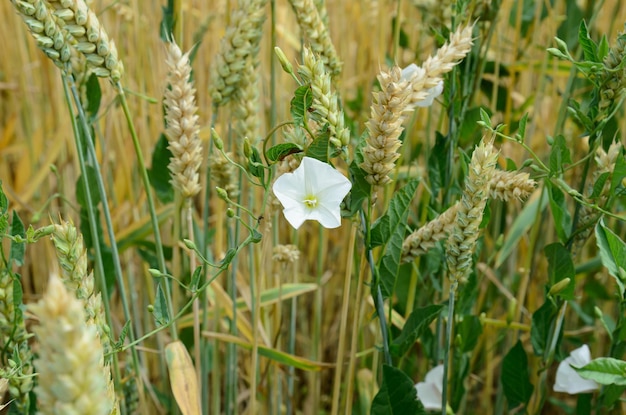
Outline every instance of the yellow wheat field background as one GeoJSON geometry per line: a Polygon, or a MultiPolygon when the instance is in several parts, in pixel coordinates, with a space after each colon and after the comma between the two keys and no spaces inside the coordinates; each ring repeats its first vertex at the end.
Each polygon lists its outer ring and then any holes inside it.
{"type": "MultiPolygon", "coordinates": [[[[79,171],[69,115],[58,68],[38,49],[9,1],[0,2],[0,181],[11,206],[27,225],[44,226],[61,218],[80,222],[75,193],[79,171]]],[[[351,239],[358,223],[344,220],[342,228],[322,233],[307,222],[298,233],[299,261],[287,266],[271,261],[273,244],[268,236],[253,252],[239,256],[237,288],[243,304],[250,304],[249,270],[253,268],[261,291],[274,289],[291,282],[312,284],[310,291],[299,293],[296,354],[319,363],[318,372],[297,371],[296,414],[331,413],[342,312],[345,275],[366,273],[365,263],[352,263],[351,239]],[[311,341],[316,301],[321,301],[321,334],[318,345],[311,341]]],[[[550,152],[545,137],[553,135],[572,68],[546,53],[561,23],[569,18],[565,1],[536,2],[530,29],[522,36],[522,12],[514,14],[514,1],[504,0],[487,14],[496,19],[480,27],[481,44],[488,45],[487,57],[495,62],[496,70],[483,78],[497,87],[488,94],[476,94],[474,104],[493,109],[492,122],[510,125],[529,112],[526,142],[542,158],[550,152]],[[502,112],[496,110],[498,100],[506,99],[502,112]]],[[[356,137],[364,132],[376,76],[393,58],[400,67],[424,61],[437,47],[429,25],[441,24],[423,6],[438,8],[435,1],[327,0],[328,29],[344,68],[335,85],[344,103],[351,100],[360,104],[346,112],[355,120],[356,137]],[[412,48],[395,51],[392,20],[396,15],[412,48]]],[[[125,69],[123,83],[146,162],[164,128],[162,105],[166,76],[166,48],[158,33],[164,4],[153,0],[95,1],[90,4],[116,45],[125,69]]],[[[102,100],[95,131],[98,154],[108,196],[117,241],[127,241],[139,234],[150,239],[150,218],[126,122],[108,80],[101,78],[102,100]]],[[[286,0],[274,0],[274,17],[268,4],[261,47],[258,115],[261,135],[289,117],[289,107],[296,85],[281,69],[272,49],[272,37],[293,64],[300,61],[301,35],[292,10],[286,0]],[[276,75],[273,92],[270,73],[273,65],[276,75]]],[[[209,69],[237,1],[180,1],[183,51],[199,45],[192,63],[203,146],[208,151],[214,113],[209,92],[209,69]]],[[[520,307],[512,313],[521,326],[530,326],[529,314],[543,303],[546,263],[535,260],[523,239],[504,267],[509,273],[530,274],[527,290],[517,291],[499,279],[484,261],[477,265],[484,275],[477,294],[490,319],[506,322],[512,298],[517,298],[520,307]],[[490,304],[482,303],[487,291],[495,287],[500,299],[490,304]]],[[[352,395],[346,395],[347,380],[341,382],[338,413],[348,413],[346,402],[371,399],[376,392],[378,329],[368,297],[369,287],[365,287],[360,303],[350,303],[346,350],[357,335],[357,367],[349,374],[345,358],[344,379],[351,377],[352,395]],[[360,316],[356,332],[351,332],[354,316],[360,316]]],[[[486,324],[470,364],[464,413],[494,413],[499,366],[505,353],[497,344],[511,332],[486,324]]],[[[250,410],[251,354],[240,347],[237,372],[239,413],[279,414],[285,409],[272,408],[268,399],[279,389],[286,369],[261,356],[256,406],[250,410]]],[[[146,390],[138,414],[161,414],[170,411],[157,396],[170,390],[161,349],[168,335],[161,332],[140,345],[146,390]]],[[[133,246],[120,246],[123,271],[134,276],[134,286],[128,288],[139,334],[149,332],[153,324],[148,308],[155,301],[155,281],[133,246]]],[[[53,244],[47,239],[28,246],[24,265],[20,269],[26,304],[40,300],[51,273],[59,272],[53,244]]],[[[604,34],[612,43],[626,21],[626,1],[581,2],[581,9],[597,7],[597,18],[588,24],[595,39],[604,34]]],[[[439,104],[414,116],[407,126],[406,140],[415,145],[434,142],[434,131],[446,132],[449,124],[439,104]]],[[[257,329],[258,343],[277,349],[276,339],[285,335],[287,302],[276,302],[262,307],[257,329]]],[[[210,249],[214,258],[222,258],[228,247],[226,205],[214,193],[210,198],[210,226],[215,231],[210,249]]],[[[265,216],[259,230],[283,243],[293,243],[291,229],[276,210],[254,213],[265,216]]],[[[175,255],[187,255],[183,243],[173,238],[174,206],[157,204],[165,245],[175,247],[175,255]]],[[[228,144],[235,117],[227,105],[217,115],[215,127],[231,151],[240,152],[240,146],[228,144]]],[[[565,327],[566,336],[595,336],[591,354],[609,341],[606,333],[593,326],[565,327]]],[[[580,128],[568,120],[562,131],[571,138],[573,159],[581,159],[588,150],[580,128]]],[[[501,153],[520,166],[529,155],[512,142],[500,142],[501,153]]],[[[410,160],[406,151],[398,174],[409,174],[409,167],[424,175],[427,161],[420,157],[410,160]]],[[[119,297],[114,294],[111,300],[116,336],[124,324],[119,297]]],[[[395,190],[392,185],[379,192],[376,208],[382,211],[395,190]]],[[[512,201],[503,222],[510,226],[523,205],[512,201]]],[[[498,235],[485,235],[485,249],[495,249],[498,235]]],[[[538,377],[538,362],[531,360],[531,379],[538,377]]],[[[180,321],[180,330],[191,327],[190,314],[180,321]]],[[[229,342],[225,337],[214,342],[222,352],[229,342]]],[[[244,305],[241,324],[249,323],[250,314],[244,305]]],[[[174,292],[174,299],[182,305],[186,293],[174,292]]],[[[557,408],[549,403],[542,413],[559,413],[557,408]]],[[[227,281],[220,276],[214,283],[226,289],[227,281]]],[[[612,285],[605,272],[595,278],[612,285]]],[[[421,377],[428,369],[426,361],[419,364],[421,377]]],[[[225,324],[213,330],[226,336],[225,324]]],[[[625,119],[617,119],[620,128],[626,127],[625,119]]],[[[196,199],[200,206],[206,188],[196,199]]],[[[521,338],[528,343],[528,333],[522,331],[521,338]]],[[[353,296],[357,289],[356,278],[352,283],[353,296]]],[[[541,226],[551,230],[550,219],[541,226]]]]}

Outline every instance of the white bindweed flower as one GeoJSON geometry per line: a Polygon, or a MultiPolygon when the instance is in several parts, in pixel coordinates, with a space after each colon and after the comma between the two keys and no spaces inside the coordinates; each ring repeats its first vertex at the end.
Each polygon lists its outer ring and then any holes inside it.
{"type": "Polygon", "coordinates": [[[582,367],[591,362],[591,356],[589,348],[586,344],[572,351],[569,356],[559,364],[556,375],[556,380],[554,386],[554,391],[559,392],[564,392],[571,394],[587,393],[599,389],[599,385],[595,381],[584,379],[570,366],[582,367]]]}
{"type": "Polygon", "coordinates": [[[288,222],[297,230],[305,220],[316,220],[326,228],[337,228],[341,225],[340,204],[351,188],[352,184],[347,178],[328,164],[309,157],[304,157],[299,167],[292,173],[285,173],[276,180],[273,186],[274,193],[284,207],[283,213],[288,222]]]}
{"type": "MultiPolygon", "coordinates": [[[[442,94],[444,86],[443,80],[440,80],[437,85],[427,90],[427,97],[413,104],[417,107],[426,107],[431,106],[436,98],[442,94]]],[[[425,72],[424,69],[418,66],[414,62],[402,70],[401,79],[403,81],[410,81],[414,78],[418,76],[425,76],[425,72]]]]}
{"type": "Polygon", "coordinates": [[[428,372],[425,377],[424,382],[420,382],[415,385],[417,391],[418,397],[426,410],[430,410],[441,411],[444,365],[440,364],[428,372]]]}

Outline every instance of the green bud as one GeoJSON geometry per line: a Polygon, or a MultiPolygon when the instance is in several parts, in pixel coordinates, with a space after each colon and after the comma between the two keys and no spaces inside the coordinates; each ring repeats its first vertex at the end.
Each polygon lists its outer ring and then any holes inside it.
{"type": "Polygon", "coordinates": [[[186,247],[191,250],[195,250],[196,248],[196,246],[194,242],[188,239],[183,239],[183,241],[186,247]]]}
{"type": "Polygon", "coordinates": [[[556,295],[562,291],[570,284],[571,280],[570,278],[564,278],[564,279],[558,282],[551,287],[549,291],[549,295],[553,296],[556,295]]]}
{"type": "Polygon", "coordinates": [[[595,306],[594,306],[594,313],[596,317],[597,318],[601,320],[603,317],[603,313],[601,309],[599,307],[595,306]]]}
{"type": "Polygon", "coordinates": [[[217,187],[216,185],[216,191],[219,197],[222,199],[226,201],[228,201],[228,195],[226,190],[220,187],[217,187]]]}
{"type": "Polygon", "coordinates": [[[228,218],[233,218],[235,217],[235,213],[234,209],[230,208],[227,208],[226,214],[228,218]]]}
{"type": "Polygon", "coordinates": [[[293,74],[293,67],[282,50],[277,46],[274,49],[276,55],[284,71],[289,74],[293,74]]]}
{"type": "Polygon", "coordinates": [[[163,276],[162,272],[160,270],[156,269],[154,269],[150,268],[148,271],[152,277],[157,278],[159,278],[163,276]]]}
{"type": "Polygon", "coordinates": [[[150,304],[150,305],[147,306],[147,310],[149,313],[153,313],[154,311],[154,306],[150,304]]]}
{"type": "Polygon", "coordinates": [[[211,135],[216,148],[219,150],[223,150],[224,146],[223,142],[221,138],[218,134],[214,128],[212,128],[211,131],[211,135]]]}

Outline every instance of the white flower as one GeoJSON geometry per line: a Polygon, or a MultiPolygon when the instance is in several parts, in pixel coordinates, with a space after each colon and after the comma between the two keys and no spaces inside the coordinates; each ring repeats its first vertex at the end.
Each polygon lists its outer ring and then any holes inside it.
{"type": "Polygon", "coordinates": [[[440,364],[428,372],[425,377],[424,382],[420,382],[415,385],[417,391],[418,397],[426,410],[432,410],[441,411],[443,380],[444,365],[440,364]]]}
{"type": "Polygon", "coordinates": [[[556,375],[556,380],[554,386],[554,391],[559,392],[564,392],[571,394],[587,393],[598,389],[599,385],[595,381],[584,379],[570,366],[581,367],[591,362],[591,356],[589,348],[586,344],[572,351],[569,356],[559,364],[556,375]]]}
{"type": "MultiPolygon", "coordinates": [[[[444,85],[442,80],[440,80],[437,85],[427,90],[427,97],[413,104],[417,107],[427,107],[432,105],[435,99],[442,94],[444,85]]],[[[414,62],[402,70],[401,80],[404,81],[411,82],[415,77],[419,76],[424,77],[425,73],[424,69],[418,66],[414,62]]]]}
{"type": "Polygon", "coordinates": [[[337,228],[341,225],[340,204],[351,188],[351,182],[339,172],[329,165],[314,158],[304,157],[299,167],[292,173],[285,173],[277,179],[273,186],[274,193],[284,207],[283,213],[288,222],[297,230],[305,220],[316,220],[326,228],[337,228]]]}

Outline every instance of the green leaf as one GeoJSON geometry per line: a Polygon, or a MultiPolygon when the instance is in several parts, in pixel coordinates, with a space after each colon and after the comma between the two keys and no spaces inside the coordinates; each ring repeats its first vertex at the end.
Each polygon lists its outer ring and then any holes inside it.
{"type": "Polygon", "coordinates": [[[471,315],[465,315],[460,323],[456,325],[455,329],[461,340],[461,352],[465,353],[470,352],[474,349],[482,332],[482,324],[479,317],[471,315]]]}
{"type": "MultiPolygon", "coordinates": [[[[96,173],[95,169],[91,166],[87,165],[86,170],[88,180],[87,181],[90,192],[92,206],[96,206],[101,202],[100,193],[97,189],[98,189],[96,177],[96,173]]],[[[76,185],[76,197],[77,201],[81,207],[87,209],[88,203],[85,186],[84,174],[81,174],[78,179],[76,185]]]]}
{"type": "Polygon", "coordinates": [[[93,72],[86,82],[86,86],[87,106],[85,110],[88,116],[90,123],[94,122],[96,120],[97,116],[100,106],[102,94],[101,89],[99,83],[99,79],[93,72]]]}
{"type": "Polygon", "coordinates": [[[265,172],[262,161],[258,150],[255,146],[251,146],[252,153],[248,161],[248,169],[253,176],[260,178],[262,182],[264,182],[265,172]]]}
{"type": "Polygon", "coordinates": [[[292,154],[302,152],[302,150],[297,144],[293,143],[283,143],[276,145],[267,150],[266,155],[269,162],[274,163],[278,161],[282,161],[286,157],[292,154]]]}
{"type": "Polygon", "coordinates": [[[544,354],[550,332],[551,325],[554,318],[555,318],[557,309],[552,301],[546,301],[542,306],[533,313],[531,327],[531,342],[533,349],[535,355],[539,356],[544,354]]]}
{"type": "Polygon", "coordinates": [[[569,251],[560,243],[554,243],[544,247],[544,252],[548,260],[548,272],[549,284],[552,286],[564,279],[570,278],[570,283],[557,294],[566,300],[574,300],[575,276],[575,268],[569,251]]]}
{"type": "Polygon", "coordinates": [[[606,172],[604,172],[598,177],[593,185],[593,188],[592,193],[590,196],[591,199],[595,199],[599,197],[602,193],[604,189],[604,187],[611,174],[612,173],[606,172]]]}
{"type": "Polygon", "coordinates": [[[570,152],[564,137],[561,135],[557,135],[554,139],[554,141],[551,147],[550,158],[549,165],[551,175],[559,175],[563,172],[563,165],[572,163],[570,152]]]}
{"type": "Polygon", "coordinates": [[[568,239],[572,223],[572,219],[567,206],[564,194],[559,188],[553,185],[550,181],[545,181],[548,189],[549,201],[557,234],[561,242],[566,242],[568,239]]]}
{"type": "Polygon", "coordinates": [[[521,404],[528,404],[534,388],[529,379],[529,369],[527,356],[520,340],[511,349],[503,359],[502,366],[501,379],[504,393],[508,401],[509,408],[514,408],[521,404]]]}
{"type": "Polygon", "coordinates": [[[537,215],[544,211],[548,202],[548,198],[541,194],[540,197],[534,199],[527,203],[522,210],[519,215],[517,215],[512,225],[507,232],[506,238],[496,257],[495,267],[499,268],[514,250],[518,249],[519,241],[528,234],[529,230],[533,224],[537,215]]]}
{"type": "Polygon", "coordinates": [[[173,202],[174,198],[174,191],[171,179],[170,172],[168,168],[172,154],[168,147],[168,142],[165,134],[161,134],[154,148],[152,155],[151,167],[148,171],[148,175],[150,183],[154,189],[156,195],[160,202],[165,204],[173,202]]]}
{"type": "Polygon", "coordinates": [[[165,42],[171,42],[174,25],[175,19],[174,3],[173,0],[168,0],[166,6],[161,6],[162,14],[162,19],[159,26],[160,28],[160,38],[165,42]]]}
{"type": "Polygon", "coordinates": [[[294,98],[291,100],[290,109],[291,114],[295,125],[304,125],[307,117],[308,111],[312,104],[313,98],[310,85],[306,84],[297,88],[294,94],[294,98]]]}
{"type": "Polygon", "coordinates": [[[593,360],[582,368],[578,368],[573,366],[580,376],[585,379],[592,380],[602,385],[611,385],[626,386],[626,361],[608,357],[601,357],[593,360]]]}
{"type": "Polygon", "coordinates": [[[371,186],[365,178],[366,174],[358,165],[356,161],[353,161],[349,167],[349,176],[352,183],[352,187],[348,197],[348,211],[345,216],[352,216],[358,212],[362,207],[363,201],[367,199],[371,192],[371,186]]]}
{"type": "MultiPolygon", "coordinates": [[[[157,287],[155,302],[153,309],[153,314],[157,327],[163,326],[169,323],[170,320],[168,308],[165,296],[161,287],[161,283],[157,287]]],[[[163,283],[168,283],[164,281],[163,283]]]]}
{"type": "Polygon", "coordinates": [[[582,20],[579,27],[578,37],[579,43],[583,51],[584,56],[584,60],[594,62],[598,62],[597,51],[597,46],[594,41],[590,38],[587,27],[586,22],[582,20]]]}
{"type": "Polygon", "coordinates": [[[20,306],[23,305],[23,290],[19,275],[15,275],[13,279],[13,298],[12,300],[15,307],[15,312],[21,314],[24,309],[20,306]]]}
{"type": "Polygon", "coordinates": [[[610,46],[606,35],[602,35],[600,42],[598,44],[597,53],[598,61],[602,61],[607,55],[610,49],[610,46]]]}
{"type": "Polygon", "coordinates": [[[425,413],[424,407],[418,399],[413,380],[400,370],[388,365],[383,365],[383,372],[381,388],[372,401],[371,411],[371,415],[420,415],[425,413]]]}
{"type": "Polygon", "coordinates": [[[319,134],[309,146],[306,150],[306,156],[319,160],[323,162],[328,163],[329,159],[329,141],[330,133],[328,129],[329,128],[325,128],[322,133],[319,134]]]}
{"type": "Polygon", "coordinates": [[[597,245],[600,251],[600,256],[603,264],[615,279],[620,290],[620,297],[624,298],[625,294],[626,274],[626,245],[622,239],[611,230],[605,226],[604,222],[602,219],[596,227],[596,235],[597,245]]]}
{"type": "Polygon", "coordinates": [[[611,188],[610,193],[613,194],[616,190],[622,183],[626,175],[626,159],[623,153],[620,153],[617,158],[613,172],[612,171],[611,188]]]}
{"type": "Polygon", "coordinates": [[[518,129],[518,133],[517,131],[516,137],[518,140],[523,141],[525,136],[527,123],[528,119],[528,113],[525,113],[522,117],[519,122],[518,129]]]}
{"type": "Polygon", "coordinates": [[[199,285],[200,280],[203,274],[202,269],[203,271],[203,269],[202,265],[196,268],[193,273],[191,278],[190,285],[189,284],[191,292],[195,292],[196,291],[199,285]]]}
{"type": "Polygon", "coordinates": [[[406,322],[399,336],[393,340],[391,347],[393,353],[397,356],[403,356],[406,352],[422,334],[422,333],[439,314],[443,306],[434,304],[413,310],[406,322]]]}
{"type": "Polygon", "coordinates": [[[386,244],[399,226],[404,224],[410,203],[418,184],[418,180],[412,180],[399,191],[395,194],[390,203],[387,212],[374,223],[371,230],[371,246],[374,247],[386,244]]]}
{"type": "MultiPolygon", "coordinates": [[[[380,238],[386,242],[383,253],[382,259],[378,268],[378,273],[382,286],[383,296],[388,297],[392,295],[394,290],[400,265],[400,259],[405,233],[405,229],[410,203],[417,188],[418,183],[417,180],[413,180],[408,183],[399,191],[395,194],[385,215],[388,218],[380,226],[380,238]]],[[[373,289],[376,288],[374,283],[373,289]]]]}
{"type": "Polygon", "coordinates": [[[22,221],[16,211],[13,211],[12,221],[11,226],[11,234],[13,237],[17,237],[22,240],[18,242],[14,240],[11,241],[9,259],[9,263],[13,262],[18,266],[23,265],[23,261],[25,252],[25,242],[26,234],[24,225],[22,221]]]}

